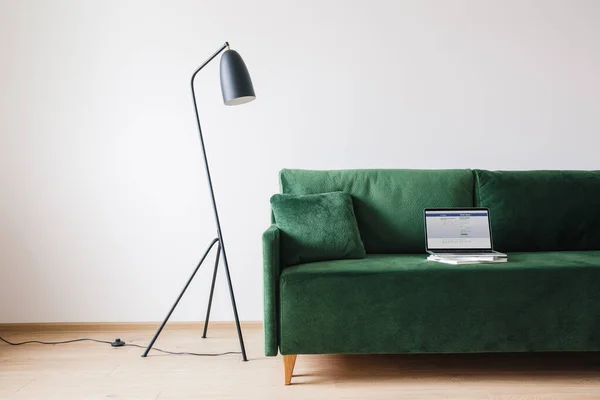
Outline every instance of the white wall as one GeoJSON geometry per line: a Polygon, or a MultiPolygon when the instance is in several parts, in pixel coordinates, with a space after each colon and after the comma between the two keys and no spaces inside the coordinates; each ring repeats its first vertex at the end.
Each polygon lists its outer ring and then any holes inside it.
{"type": "MultiPolygon", "coordinates": [[[[600,143],[600,2],[593,0],[505,0],[319,1],[297,0],[164,1],[0,0],[0,322],[87,321],[160,321],[215,232],[188,85],[191,72],[226,40],[243,55],[253,78],[258,100],[238,108],[221,105],[217,61],[208,66],[198,78],[199,106],[242,320],[262,320],[261,232],[269,225],[269,196],[278,190],[277,171],[283,167],[319,169],[353,168],[600,169],[597,150],[600,143]]],[[[209,263],[174,316],[174,320],[203,320],[212,267],[209,263]]],[[[219,280],[213,315],[216,321],[233,318],[224,279],[219,280]]]]}

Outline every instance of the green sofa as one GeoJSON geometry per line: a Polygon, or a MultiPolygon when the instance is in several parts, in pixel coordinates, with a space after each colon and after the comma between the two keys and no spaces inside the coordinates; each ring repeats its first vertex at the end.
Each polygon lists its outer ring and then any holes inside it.
{"type": "Polygon", "coordinates": [[[600,351],[600,171],[386,170],[354,170],[314,171],[285,169],[280,172],[281,193],[308,194],[342,191],[351,194],[358,227],[367,255],[362,259],[323,261],[285,267],[281,265],[280,240],[282,233],[274,222],[263,235],[265,355],[269,356],[284,355],[286,383],[290,383],[296,354],[433,353],[570,351],[600,351]],[[490,208],[495,249],[510,253],[506,264],[452,265],[427,262],[424,251],[423,208],[472,207],[490,208]]]}

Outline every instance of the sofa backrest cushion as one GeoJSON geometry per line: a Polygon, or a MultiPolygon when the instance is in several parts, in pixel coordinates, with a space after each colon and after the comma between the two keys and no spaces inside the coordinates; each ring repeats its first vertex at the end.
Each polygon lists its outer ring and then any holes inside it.
{"type": "Polygon", "coordinates": [[[356,218],[365,249],[367,253],[423,253],[425,248],[423,217],[423,208],[468,207],[473,207],[473,175],[471,170],[338,170],[320,171],[285,169],[280,172],[281,193],[298,194],[310,194],[340,191],[352,194],[356,218]]]}
{"type": "Polygon", "coordinates": [[[600,171],[497,171],[475,170],[475,202],[477,206],[490,208],[494,247],[501,251],[551,251],[574,250],[600,250],[600,171]]]}

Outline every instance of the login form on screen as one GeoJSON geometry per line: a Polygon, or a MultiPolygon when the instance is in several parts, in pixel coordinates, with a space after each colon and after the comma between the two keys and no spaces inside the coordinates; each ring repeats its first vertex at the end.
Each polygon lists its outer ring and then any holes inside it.
{"type": "Polygon", "coordinates": [[[487,210],[459,210],[443,211],[425,210],[428,248],[433,249],[491,249],[491,242],[489,226],[489,216],[487,210]]]}

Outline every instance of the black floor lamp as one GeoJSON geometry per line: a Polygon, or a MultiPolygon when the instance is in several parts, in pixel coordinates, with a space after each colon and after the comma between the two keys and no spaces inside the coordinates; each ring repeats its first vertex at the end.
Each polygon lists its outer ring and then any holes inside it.
{"type": "Polygon", "coordinates": [[[194,86],[194,80],[197,74],[220,53],[227,48],[222,56],[220,64],[220,74],[222,93],[225,105],[237,105],[246,103],[255,99],[255,94],[249,73],[241,56],[236,51],[228,49],[230,44],[226,43],[198,68],[193,74],[191,80],[192,95],[205,167],[214,213],[217,231],[217,236],[210,244],[170,310],[142,356],[146,357],[202,264],[210,251],[217,242],[218,244],[210,292],[202,338],[206,337],[219,261],[220,253],[222,255],[239,339],[243,361],[247,360],[231,279],[226,252],[210,173],[198,112],[194,86]]]}

